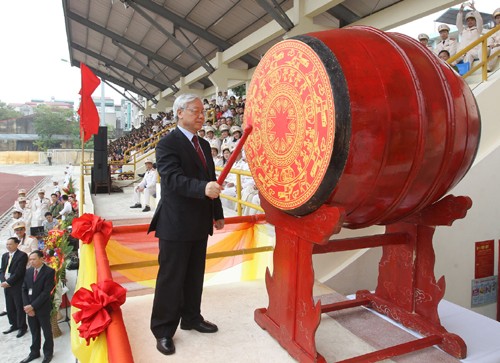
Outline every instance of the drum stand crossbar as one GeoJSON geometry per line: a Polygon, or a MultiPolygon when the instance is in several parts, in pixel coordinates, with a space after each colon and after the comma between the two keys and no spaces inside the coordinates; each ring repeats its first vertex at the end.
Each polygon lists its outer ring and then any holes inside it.
{"type": "Polygon", "coordinates": [[[344,212],[341,207],[324,205],[309,215],[299,218],[287,214],[273,207],[263,199],[262,203],[267,221],[276,227],[276,245],[273,257],[273,274],[266,272],[266,286],[269,298],[269,307],[257,309],[254,315],[255,321],[272,336],[299,362],[327,362],[316,350],[315,335],[321,319],[321,314],[361,306],[366,306],[421,334],[423,338],[347,359],[343,363],[374,362],[436,345],[449,354],[457,358],[465,358],[467,350],[465,343],[459,336],[448,332],[440,323],[437,308],[445,292],[444,276],[436,281],[434,274],[435,255],[432,243],[432,238],[437,225],[451,225],[455,220],[464,218],[472,203],[469,197],[449,195],[419,212],[398,222],[387,225],[385,234],[329,241],[330,236],[339,232],[343,224],[344,212]],[[382,246],[383,254],[379,263],[378,285],[374,293],[363,290],[356,292],[356,299],[324,305],[319,300],[315,305],[313,298],[314,272],[312,261],[312,254],[335,252],[382,246]]]}

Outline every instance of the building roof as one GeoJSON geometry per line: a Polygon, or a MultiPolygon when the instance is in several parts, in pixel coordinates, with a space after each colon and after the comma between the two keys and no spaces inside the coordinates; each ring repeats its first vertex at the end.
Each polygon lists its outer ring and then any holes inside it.
{"type": "MultiPolygon", "coordinates": [[[[210,74],[215,70],[213,59],[218,51],[224,51],[245,41],[249,35],[257,32],[270,23],[277,22],[286,32],[294,27],[286,12],[294,6],[294,0],[186,0],[180,1],[152,0],[123,0],[119,1],[99,0],[63,0],[63,4],[71,65],[79,67],[81,62],[90,67],[97,76],[151,100],[160,92],[169,88],[175,93],[179,90],[175,84],[181,78],[202,67],[210,74]]],[[[335,0],[322,0],[320,5],[313,4],[315,12],[314,19],[320,19],[322,24],[332,28],[347,25],[398,3],[403,0],[335,0]]],[[[273,45],[283,39],[281,34],[255,47],[251,46],[228,64],[232,69],[251,69],[257,65],[261,56],[273,45]]],[[[207,76],[202,76],[189,87],[201,89],[211,87],[212,83],[207,76]]]]}

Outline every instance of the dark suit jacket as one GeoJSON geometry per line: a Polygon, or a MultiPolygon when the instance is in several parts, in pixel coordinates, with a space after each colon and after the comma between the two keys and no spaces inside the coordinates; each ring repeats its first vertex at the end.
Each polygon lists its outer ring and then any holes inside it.
{"type": "Polygon", "coordinates": [[[0,282],[7,282],[12,288],[16,288],[20,289],[22,285],[25,274],[28,261],[28,256],[24,251],[17,250],[13,256],[9,270],[10,276],[7,280],[5,277],[5,273],[8,265],[9,253],[7,252],[2,255],[2,260],[0,270],[0,282]]]}
{"type": "Polygon", "coordinates": [[[181,241],[190,241],[202,239],[213,233],[213,220],[224,219],[221,202],[219,198],[212,200],[204,195],[207,182],[216,180],[215,169],[209,143],[202,138],[198,138],[206,159],[208,172],[204,167],[192,143],[178,128],[159,141],[156,150],[157,169],[161,178],[161,201],[157,208],[148,232],[155,230],[158,239],[181,241]]]}
{"type": "Polygon", "coordinates": [[[45,315],[50,315],[52,308],[51,297],[51,293],[55,285],[54,276],[55,278],[55,270],[45,265],[43,265],[38,273],[36,281],[33,283],[34,272],[34,268],[30,267],[26,272],[22,289],[23,306],[32,305],[35,311],[35,314],[40,316],[45,315]],[[29,296],[29,289],[32,289],[32,294],[29,296]]]}

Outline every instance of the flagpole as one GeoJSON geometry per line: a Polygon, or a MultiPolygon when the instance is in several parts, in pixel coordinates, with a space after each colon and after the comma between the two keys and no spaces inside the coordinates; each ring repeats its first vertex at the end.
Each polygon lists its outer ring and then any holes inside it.
{"type": "Polygon", "coordinates": [[[79,215],[80,217],[83,213],[83,207],[85,202],[84,195],[85,195],[84,190],[84,138],[84,132],[81,132],[81,139],[82,153],[81,160],[80,187],[80,193],[79,200],[80,198],[79,209],[79,215]]]}

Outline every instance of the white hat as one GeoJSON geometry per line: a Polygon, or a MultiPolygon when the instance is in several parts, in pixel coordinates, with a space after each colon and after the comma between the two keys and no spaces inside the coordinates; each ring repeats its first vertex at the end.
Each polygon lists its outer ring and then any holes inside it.
{"type": "Polygon", "coordinates": [[[41,193],[45,194],[45,190],[43,189],[39,189],[37,193],[40,194],[41,193]]]}
{"type": "Polygon", "coordinates": [[[19,189],[18,192],[18,194],[26,194],[26,190],[24,189],[19,189]]]}
{"type": "Polygon", "coordinates": [[[427,34],[423,33],[422,33],[418,35],[418,40],[422,40],[424,39],[429,40],[429,36],[427,34]]]}
{"type": "Polygon", "coordinates": [[[228,125],[224,124],[223,124],[219,127],[219,131],[227,131],[229,132],[230,127],[228,125]]]}
{"type": "Polygon", "coordinates": [[[494,18],[499,15],[500,15],[500,8],[498,8],[493,12],[492,16],[493,14],[493,18],[494,18]]]}
{"type": "Polygon", "coordinates": [[[240,132],[241,135],[242,133],[242,128],[239,126],[235,125],[230,128],[230,133],[232,136],[234,132],[240,132]]]}
{"type": "Polygon", "coordinates": [[[13,212],[21,213],[22,215],[23,211],[23,210],[19,208],[13,208],[12,212],[15,213],[13,212]]]}
{"type": "Polygon", "coordinates": [[[210,146],[212,149],[216,149],[218,153],[220,150],[217,140],[212,140],[214,141],[210,142],[210,146]]]}
{"type": "Polygon", "coordinates": [[[222,146],[222,152],[224,152],[226,150],[230,151],[231,152],[232,152],[232,148],[230,144],[226,143],[225,142],[222,146]]]}
{"type": "Polygon", "coordinates": [[[471,11],[467,13],[465,19],[467,20],[469,18],[474,18],[475,20],[475,15],[473,11],[471,11]]]}
{"type": "Polygon", "coordinates": [[[442,24],[438,26],[438,32],[440,33],[442,31],[448,31],[449,33],[450,29],[449,26],[446,24],[442,24]]]}
{"type": "Polygon", "coordinates": [[[214,134],[215,130],[214,127],[210,126],[205,126],[205,131],[206,133],[211,132],[213,132],[214,134]]]}
{"type": "Polygon", "coordinates": [[[27,200],[27,198],[25,197],[18,197],[18,202],[26,202],[27,200]]]}
{"type": "Polygon", "coordinates": [[[146,158],[144,162],[145,163],[149,163],[153,164],[154,163],[150,158],[146,158]]]}
{"type": "Polygon", "coordinates": [[[21,228],[26,228],[26,225],[24,221],[19,221],[14,224],[13,223],[12,229],[15,230],[21,228]]]}

